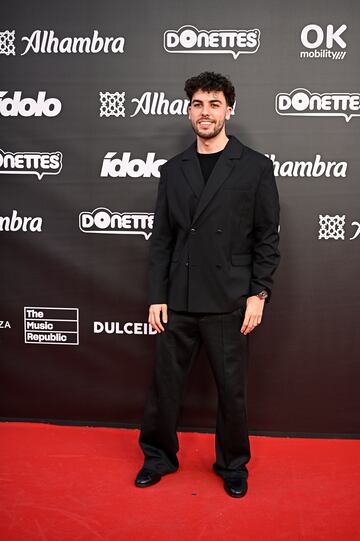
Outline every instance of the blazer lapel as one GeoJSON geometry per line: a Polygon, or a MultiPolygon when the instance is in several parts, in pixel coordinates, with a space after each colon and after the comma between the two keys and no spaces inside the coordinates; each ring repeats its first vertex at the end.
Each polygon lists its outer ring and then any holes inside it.
{"type": "Polygon", "coordinates": [[[196,154],[196,142],[193,147],[195,148],[189,147],[185,153],[187,157],[182,159],[184,160],[182,166],[183,171],[190,187],[198,199],[200,197],[205,185],[199,161],[196,154]]]}
{"type": "Polygon", "coordinates": [[[199,199],[191,225],[193,225],[208,205],[225,180],[228,178],[234,167],[234,159],[240,159],[243,149],[243,145],[236,137],[229,135],[229,140],[214,168],[206,184],[204,182],[200,165],[196,152],[196,141],[183,153],[183,170],[187,180],[191,188],[199,199]]]}

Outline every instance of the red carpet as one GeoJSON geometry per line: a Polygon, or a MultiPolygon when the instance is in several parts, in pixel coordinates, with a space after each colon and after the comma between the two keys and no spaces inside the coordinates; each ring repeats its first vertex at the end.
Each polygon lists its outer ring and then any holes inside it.
{"type": "Polygon", "coordinates": [[[249,489],[245,498],[233,499],[224,492],[222,481],[212,470],[214,455],[214,435],[191,433],[179,433],[181,466],[178,472],[164,477],[159,484],[143,489],[135,488],[133,480],[142,463],[142,454],[137,444],[138,430],[57,426],[53,425],[25,423],[0,423],[1,448],[0,453],[0,541],[148,541],[198,541],[240,540],[247,541],[298,540],[355,541],[360,540],[360,440],[336,440],[251,437],[252,460],[249,464],[249,489]]]}

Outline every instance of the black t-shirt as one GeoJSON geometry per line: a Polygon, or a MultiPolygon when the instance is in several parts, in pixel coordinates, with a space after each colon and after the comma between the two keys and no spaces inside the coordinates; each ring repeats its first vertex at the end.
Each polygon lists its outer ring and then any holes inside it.
{"type": "Polygon", "coordinates": [[[197,154],[200,164],[204,180],[205,184],[206,183],[211,174],[212,171],[223,150],[221,150],[221,151],[213,153],[207,154],[197,152],[197,154]]]}

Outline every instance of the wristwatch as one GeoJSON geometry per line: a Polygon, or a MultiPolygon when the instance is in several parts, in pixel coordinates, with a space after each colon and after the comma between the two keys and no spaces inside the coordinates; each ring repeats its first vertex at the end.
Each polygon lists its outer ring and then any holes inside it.
{"type": "Polygon", "coordinates": [[[261,299],[263,300],[267,298],[268,296],[268,292],[265,290],[263,290],[256,295],[257,296],[261,299]]]}

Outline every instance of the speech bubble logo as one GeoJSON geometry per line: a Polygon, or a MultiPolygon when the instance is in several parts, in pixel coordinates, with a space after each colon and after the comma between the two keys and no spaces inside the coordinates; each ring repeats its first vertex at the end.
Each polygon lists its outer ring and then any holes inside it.
{"type": "Polygon", "coordinates": [[[304,88],[297,88],[289,93],[277,93],[275,99],[275,110],[279,115],[290,116],[340,116],[344,117],[346,122],[350,121],[352,117],[360,116],[360,93],[313,93],[304,88]]]}
{"type": "Polygon", "coordinates": [[[167,30],[164,34],[164,41],[163,45],[165,50],[170,53],[214,54],[231,54],[235,60],[242,54],[252,54],[256,53],[260,45],[260,30],[256,28],[255,29],[239,30],[232,29],[224,30],[199,30],[195,27],[191,25],[185,25],[176,30],[167,30]]]}
{"type": "Polygon", "coordinates": [[[85,233],[107,234],[143,235],[147,241],[152,233],[154,213],[136,212],[127,212],[121,213],[117,212],[113,212],[104,207],[99,207],[91,211],[84,211],[79,214],[79,227],[81,231],[85,233]]]}
{"type": "Polygon", "coordinates": [[[59,150],[51,153],[43,152],[16,152],[18,153],[7,152],[0,149],[0,174],[35,175],[41,181],[45,175],[57,175],[61,172],[63,155],[59,150]]]}

